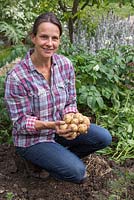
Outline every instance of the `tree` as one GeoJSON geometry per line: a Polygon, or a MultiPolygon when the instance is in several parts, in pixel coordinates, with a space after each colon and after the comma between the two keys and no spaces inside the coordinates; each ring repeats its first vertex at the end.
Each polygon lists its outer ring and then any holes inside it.
{"type": "Polygon", "coordinates": [[[117,3],[118,7],[121,4],[125,5],[124,4],[128,3],[132,6],[134,5],[133,0],[115,0],[110,1],[106,0],[55,0],[51,1],[45,0],[40,0],[40,5],[39,12],[50,11],[54,11],[59,17],[62,21],[66,23],[68,31],[69,37],[71,43],[74,43],[74,33],[76,29],[77,31],[77,23],[79,20],[84,21],[87,26],[87,18],[89,20],[88,23],[90,26],[90,18],[88,17],[86,16],[90,16],[89,10],[90,10],[95,7],[95,9],[99,9],[100,7],[107,8],[105,7],[111,3],[109,2],[117,3]]]}
{"type": "Polygon", "coordinates": [[[76,23],[81,16],[83,16],[84,11],[86,7],[91,7],[95,5],[96,4],[98,8],[106,1],[104,0],[69,0],[57,0],[49,2],[48,1],[44,1],[40,0],[40,12],[45,11],[53,11],[58,14],[63,21],[66,22],[68,29],[70,41],[72,44],[74,41],[74,32],[76,25],[76,23]]]}
{"type": "Polygon", "coordinates": [[[99,6],[102,2],[103,4],[103,0],[102,1],[100,0],[101,1],[95,0],[84,0],[86,1],[78,0],[74,0],[72,1],[72,5],[71,6],[67,5],[67,2],[62,0],[58,0],[58,3],[64,15],[67,15],[68,13],[68,26],[70,42],[73,43],[74,41],[74,36],[73,38],[74,30],[75,22],[77,21],[80,16],[80,13],[88,6],[92,7],[93,6],[96,4],[99,6]]]}

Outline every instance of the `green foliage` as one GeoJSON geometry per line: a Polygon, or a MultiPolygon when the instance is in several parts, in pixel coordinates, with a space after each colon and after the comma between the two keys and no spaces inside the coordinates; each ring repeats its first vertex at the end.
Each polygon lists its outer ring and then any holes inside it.
{"type": "Polygon", "coordinates": [[[38,3],[35,4],[35,2],[31,0],[32,1],[21,0],[17,3],[14,1],[8,0],[8,3],[7,1],[0,5],[1,10],[0,11],[0,18],[1,16],[0,25],[0,34],[4,36],[13,44],[20,44],[26,38],[27,34],[30,30],[33,22],[33,19],[37,16],[35,10],[33,9],[36,9],[38,5],[38,3]]]}
{"type": "Polygon", "coordinates": [[[124,4],[120,4],[120,2],[118,1],[113,1],[113,2],[110,0],[110,2],[107,6],[107,9],[112,10],[110,9],[114,10],[115,14],[119,16],[125,18],[123,17],[128,17],[130,15],[134,15],[134,8],[133,10],[134,1],[132,0],[133,1],[129,0],[127,0],[129,1],[125,0],[125,3],[124,4]]]}
{"type": "Polygon", "coordinates": [[[96,116],[96,123],[100,124],[108,129],[116,140],[113,140],[112,146],[101,151],[106,154],[110,154],[115,161],[123,161],[129,158],[134,158],[134,108],[133,104],[134,100],[134,93],[133,89],[134,77],[134,47],[130,46],[120,46],[115,49],[104,49],[100,50],[95,54],[84,54],[83,50],[75,51],[75,48],[70,46],[70,51],[63,52],[69,56],[72,61],[75,67],[76,75],[77,101],[79,109],[83,112],[96,116]]]}
{"type": "Polygon", "coordinates": [[[134,158],[134,114],[134,108],[133,104],[134,100],[134,94],[133,90],[126,90],[126,95],[124,95],[124,99],[121,102],[122,106],[121,104],[120,108],[114,107],[110,109],[108,108],[107,112],[104,113],[106,114],[98,115],[98,120],[103,126],[108,128],[112,134],[114,136],[112,137],[118,138],[117,140],[113,141],[112,147],[110,152],[108,151],[107,150],[106,154],[112,153],[112,158],[113,158],[117,161],[124,161],[128,158],[134,158]],[[118,144],[117,142],[118,140],[118,144]]]}
{"type": "Polygon", "coordinates": [[[6,60],[7,57],[11,55],[10,54],[12,49],[10,46],[9,48],[1,49],[0,52],[0,66],[2,66],[2,62],[1,64],[2,60],[6,59],[4,60],[6,60]]]}
{"type": "Polygon", "coordinates": [[[28,48],[26,47],[28,46],[22,45],[17,45],[15,46],[11,46],[11,47],[4,50],[0,51],[0,67],[4,66],[6,64],[11,62],[17,58],[19,57],[22,58],[25,54],[28,48]]]}
{"type": "Polygon", "coordinates": [[[9,23],[2,21],[4,22],[0,22],[0,28],[1,32],[3,32],[6,37],[7,37],[9,41],[11,41],[15,44],[16,44],[23,40],[24,38],[24,37],[23,33],[21,29],[17,28],[12,24],[7,24],[9,23]]]}
{"type": "Polygon", "coordinates": [[[118,49],[114,50],[105,49],[98,51],[98,53],[94,55],[93,54],[81,55],[73,55],[71,60],[75,62],[74,63],[76,71],[76,84],[78,96],[78,103],[82,105],[87,104],[93,112],[98,112],[102,110],[104,111],[107,110],[107,107],[120,107],[120,102],[126,93],[126,85],[132,86],[132,81],[130,77],[133,77],[132,73],[130,73],[130,67],[128,67],[126,63],[133,62],[134,51],[133,47],[127,47],[127,51],[125,47],[119,47],[118,49]]]}
{"type": "Polygon", "coordinates": [[[6,195],[6,199],[9,200],[13,200],[14,196],[15,195],[11,192],[7,192],[6,195]]]}
{"type": "Polygon", "coordinates": [[[3,143],[8,142],[6,143],[10,143],[12,142],[11,133],[12,125],[8,114],[4,100],[4,87],[5,77],[0,77],[0,144],[3,143]]]}

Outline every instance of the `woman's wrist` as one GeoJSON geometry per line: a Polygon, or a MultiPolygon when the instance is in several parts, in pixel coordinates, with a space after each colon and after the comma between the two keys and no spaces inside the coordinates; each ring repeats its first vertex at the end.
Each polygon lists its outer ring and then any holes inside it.
{"type": "Polygon", "coordinates": [[[46,121],[36,120],[35,123],[35,129],[37,130],[50,129],[55,129],[55,122],[50,122],[46,121]]]}

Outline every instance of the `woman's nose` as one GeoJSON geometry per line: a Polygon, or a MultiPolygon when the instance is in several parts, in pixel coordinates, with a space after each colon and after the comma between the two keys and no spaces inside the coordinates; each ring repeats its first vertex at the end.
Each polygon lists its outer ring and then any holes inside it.
{"type": "Polygon", "coordinates": [[[47,43],[47,45],[52,45],[52,38],[48,38],[47,43]]]}

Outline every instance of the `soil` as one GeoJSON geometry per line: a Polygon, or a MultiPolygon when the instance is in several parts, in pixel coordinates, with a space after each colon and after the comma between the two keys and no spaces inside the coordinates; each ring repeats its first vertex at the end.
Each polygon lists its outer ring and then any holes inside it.
{"type": "Polygon", "coordinates": [[[88,178],[86,182],[82,184],[76,184],[63,181],[56,180],[52,177],[48,177],[43,179],[33,177],[28,174],[29,170],[35,174],[36,174],[42,171],[34,169],[38,169],[34,166],[28,165],[28,170],[23,160],[15,154],[15,150],[13,145],[2,144],[0,147],[0,200],[109,200],[130,200],[134,199],[134,180],[129,180],[129,184],[126,184],[121,193],[121,191],[114,190],[114,194],[109,184],[118,180],[119,176],[123,176],[131,171],[134,172],[134,160],[128,160],[122,165],[117,164],[113,161],[106,157],[95,154],[90,155],[82,160],[86,163],[88,175],[88,178]]]}

